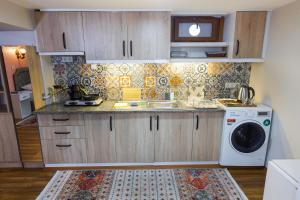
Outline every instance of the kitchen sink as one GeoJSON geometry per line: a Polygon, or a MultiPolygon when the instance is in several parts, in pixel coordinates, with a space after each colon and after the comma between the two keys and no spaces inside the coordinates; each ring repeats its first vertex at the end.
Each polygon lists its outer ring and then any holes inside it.
{"type": "Polygon", "coordinates": [[[148,103],[148,107],[150,108],[165,109],[170,109],[177,108],[178,106],[177,102],[175,101],[149,101],[148,103]]]}
{"type": "Polygon", "coordinates": [[[120,101],[114,104],[114,106],[115,109],[127,109],[142,108],[146,108],[147,106],[147,102],[145,101],[120,101]]]}

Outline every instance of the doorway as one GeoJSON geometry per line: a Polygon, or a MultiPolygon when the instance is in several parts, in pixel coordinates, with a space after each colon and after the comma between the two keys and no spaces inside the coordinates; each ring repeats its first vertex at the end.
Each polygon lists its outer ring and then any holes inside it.
{"type": "Polygon", "coordinates": [[[20,156],[24,167],[42,167],[43,163],[41,149],[39,132],[37,120],[34,110],[39,108],[45,104],[42,99],[37,97],[42,90],[43,92],[43,84],[39,83],[41,78],[39,73],[35,72],[40,68],[35,65],[39,62],[39,57],[36,53],[34,47],[28,46],[3,46],[2,49],[6,74],[6,78],[8,83],[8,91],[11,103],[19,146],[20,156]]]}

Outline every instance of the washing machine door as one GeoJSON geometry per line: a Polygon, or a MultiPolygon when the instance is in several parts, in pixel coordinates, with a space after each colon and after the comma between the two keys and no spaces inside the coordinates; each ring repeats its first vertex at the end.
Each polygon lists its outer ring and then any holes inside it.
{"type": "Polygon", "coordinates": [[[263,128],[260,124],[253,122],[244,122],[237,126],[233,131],[231,135],[231,141],[233,148],[234,148],[238,151],[244,153],[251,153],[257,151],[264,143],[266,138],[266,134],[263,128]]]}

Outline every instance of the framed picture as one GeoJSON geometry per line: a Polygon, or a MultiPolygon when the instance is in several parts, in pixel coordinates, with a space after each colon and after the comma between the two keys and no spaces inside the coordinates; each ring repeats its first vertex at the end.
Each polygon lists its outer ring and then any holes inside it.
{"type": "Polygon", "coordinates": [[[172,16],[172,42],[222,42],[223,38],[224,17],[219,17],[199,16],[172,16]]]}

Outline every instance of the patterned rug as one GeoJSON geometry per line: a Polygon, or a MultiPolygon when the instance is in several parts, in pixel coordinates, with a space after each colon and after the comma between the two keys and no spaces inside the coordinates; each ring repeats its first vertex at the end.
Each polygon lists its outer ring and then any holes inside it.
{"type": "Polygon", "coordinates": [[[74,171],[70,170],[66,171],[57,171],[54,176],[39,196],[37,200],[51,200],[55,199],[64,200],[149,200],[236,200],[246,200],[247,198],[233,179],[227,169],[158,169],[154,170],[104,170],[74,171]]]}

